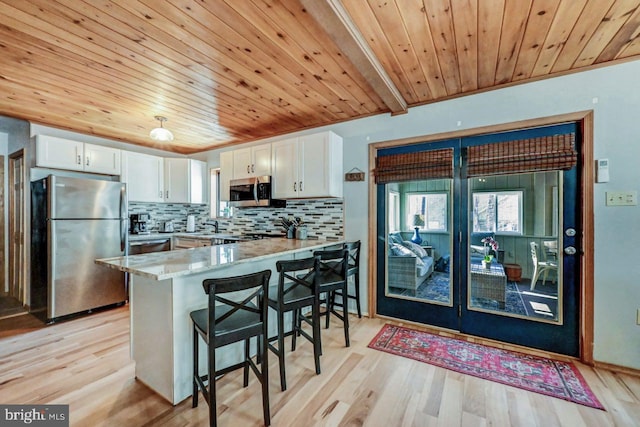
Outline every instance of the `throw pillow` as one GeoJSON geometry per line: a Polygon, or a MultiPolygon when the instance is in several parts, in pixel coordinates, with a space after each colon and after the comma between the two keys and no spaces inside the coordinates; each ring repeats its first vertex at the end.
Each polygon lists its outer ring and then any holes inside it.
{"type": "Polygon", "coordinates": [[[417,257],[422,258],[427,256],[426,250],[420,246],[420,245],[410,241],[403,241],[403,246],[407,247],[409,249],[414,253],[415,253],[417,257]]]}
{"type": "Polygon", "coordinates": [[[396,256],[411,256],[415,257],[416,255],[410,250],[404,246],[399,244],[393,243],[390,247],[390,249],[391,255],[396,256]]]}

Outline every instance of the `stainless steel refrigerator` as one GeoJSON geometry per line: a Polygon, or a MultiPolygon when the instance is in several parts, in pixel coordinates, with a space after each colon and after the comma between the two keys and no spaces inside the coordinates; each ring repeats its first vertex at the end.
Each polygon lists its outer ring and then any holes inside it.
{"type": "Polygon", "coordinates": [[[31,271],[30,304],[31,312],[49,322],[64,316],[124,302],[126,298],[124,273],[95,264],[95,259],[126,255],[128,229],[126,184],[117,182],[50,175],[46,178],[31,183],[31,271]]]}

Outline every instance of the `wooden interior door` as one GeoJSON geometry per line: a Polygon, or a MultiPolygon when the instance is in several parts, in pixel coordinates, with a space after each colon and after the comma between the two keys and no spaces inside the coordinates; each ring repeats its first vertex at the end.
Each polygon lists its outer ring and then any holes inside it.
{"type": "MultiPolygon", "coordinates": [[[[9,157],[9,234],[10,238],[9,247],[9,295],[19,300],[24,303],[24,286],[25,280],[23,266],[25,265],[24,258],[24,152],[20,150],[9,157]]],[[[1,230],[4,238],[4,229],[1,230]]]]}

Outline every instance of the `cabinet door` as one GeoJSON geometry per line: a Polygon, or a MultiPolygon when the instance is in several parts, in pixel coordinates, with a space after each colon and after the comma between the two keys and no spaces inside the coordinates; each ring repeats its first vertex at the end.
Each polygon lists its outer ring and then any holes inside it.
{"type": "Polygon", "coordinates": [[[272,152],[272,197],[278,199],[294,198],[299,197],[298,192],[298,142],[297,138],[288,139],[276,142],[271,144],[272,152]]]}
{"type": "Polygon", "coordinates": [[[337,135],[331,132],[324,132],[299,138],[298,173],[298,197],[310,198],[315,197],[342,197],[343,193],[342,176],[343,165],[342,158],[342,139],[337,135]]]}
{"type": "Polygon", "coordinates": [[[322,197],[328,195],[328,176],[326,172],[328,153],[329,148],[324,134],[317,134],[299,138],[299,161],[298,166],[299,174],[298,179],[299,197],[322,197]]]}
{"type": "Polygon", "coordinates": [[[166,202],[179,203],[189,203],[189,176],[188,159],[178,158],[164,158],[164,186],[165,194],[164,201],[166,202]]]}
{"type": "Polygon", "coordinates": [[[258,146],[252,147],[252,168],[253,176],[270,176],[272,171],[271,166],[271,144],[264,144],[258,146]]]}
{"type": "Polygon", "coordinates": [[[164,200],[163,183],[163,168],[164,160],[160,157],[144,154],[124,151],[122,154],[122,182],[127,183],[127,190],[129,201],[148,202],[161,202],[164,200]]]}
{"type": "Polygon", "coordinates": [[[207,164],[204,162],[196,160],[189,160],[189,193],[190,191],[189,203],[207,203],[208,199],[208,195],[207,164]]]}
{"type": "Polygon", "coordinates": [[[252,163],[251,152],[251,148],[243,148],[245,149],[233,150],[233,179],[240,179],[249,177],[253,176],[251,169],[252,163]]]}
{"type": "Polygon", "coordinates": [[[83,143],[50,136],[38,135],[36,138],[36,165],[40,167],[45,167],[70,170],[83,170],[83,143]]]}
{"type": "Polygon", "coordinates": [[[233,173],[234,160],[232,151],[228,151],[220,153],[220,175],[219,190],[220,192],[219,197],[220,201],[230,201],[230,189],[229,191],[230,180],[232,179],[233,173]]]}
{"type": "Polygon", "coordinates": [[[116,175],[120,175],[121,171],[121,151],[117,149],[89,144],[84,143],[84,170],[87,172],[93,172],[103,174],[116,175]]]}

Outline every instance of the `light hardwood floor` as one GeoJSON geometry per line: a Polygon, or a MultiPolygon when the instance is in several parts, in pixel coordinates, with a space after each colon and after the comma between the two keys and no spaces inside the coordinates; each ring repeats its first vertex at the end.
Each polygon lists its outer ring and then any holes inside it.
{"type": "MultiPolygon", "coordinates": [[[[351,347],[345,349],[341,325],[335,322],[329,330],[323,329],[322,375],[314,374],[311,344],[303,340],[297,350],[286,354],[288,391],[280,392],[276,357],[270,357],[270,394],[273,426],[552,426],[640,426],[640,377],[577,365],[607,411],[602,411],[468,376],[367,348],[368,344],[386,321],[379,319],[361,319],[351,316],[351,347]]],[[[200,396],[200,407],[192,410],[189,399],[174,407],[134,379],[134,366],[129,357],[129,324],[127,306],[0,339],[0,403],[30,404],[70,404],[71,426],[207,426],[206,404],[200,396]]],[[[253,376],[247,389],[242,388],[240,370],[221,378],[218,383],[219,423],[223,426],[252,426],[262,424],[260,384],[253,376]]]]}

